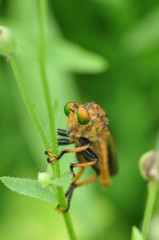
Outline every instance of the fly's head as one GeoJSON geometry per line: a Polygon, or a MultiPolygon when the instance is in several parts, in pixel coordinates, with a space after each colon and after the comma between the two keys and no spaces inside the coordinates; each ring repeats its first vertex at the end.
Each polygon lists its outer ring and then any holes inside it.
{"type": "Polygon", "coordinates": [[[84,132],[87,127],[91,124],[91,117],[89,112],[85,106],[83,105],[78,105],[78,104],[74,102],[70,102],[65,105],[64,110],[65,113],[68,118],[68,129],[73,129],[72,132],[76,132],[80,130],[82,131],[80,132],[84,132]]]}

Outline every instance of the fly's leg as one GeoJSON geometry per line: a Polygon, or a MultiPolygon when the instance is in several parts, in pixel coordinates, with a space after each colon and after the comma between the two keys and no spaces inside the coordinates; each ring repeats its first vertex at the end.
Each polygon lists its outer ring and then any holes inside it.
{"type": "Polygon", "coordinates": [[[60,154],[57,156],[57,160],[59,160],[63,155],[67,153],[76,152],[76,153],[79,152],[85,151],[91,144],[91,142],[87,139],[83,137],[82,137],[78,139],[80,140],[79,141],[81,144],[82,145],[72,149],[66,149],[62,150],[60,154]]]}
{"type": "Polygon", "coordinates": [[[88,143],[88,141],[86,145],[84,145],[71,149],[65,149],[61,151],[61,152],[58,156],[54,155],[51,155],[50,150],[50,148],[48,152],[48,150],[44,153],[46,154],[50,157],[52,157],[47,159],[48,161],[48,163],[54,164],[54,161],[59,160],[63,155],[67,153],[78,152],[82,152],[86,150],[91,144],[91,142],[88,143]]]}
{"type": "MultiPolygon", "coordinates": [[[[74,129],[72,128],[71,127],[68,131],[61,129],[57,129],[57,134],[65,137],[69,137],[70,132],[74,129]]],[[[50,149],[48,149],[45,151],[45,155],[47,155],[50,157],[47,159],[49,163],[52,162],[54,162],[54,159],[55,161],[57,156],[52,154],[50,149]]],[[[59,139],[57,140],[58,144],[59,145],[67,145],[73,143],[68,139],[59,139]]]]}
{"type": "MultiPolygon", "coordinates": [[[[78,183],[78,181],[82,175],[85,167],[87,166],[91,166],[95,165],[98,160],[98,159],[95,153],[89,148],[87,148],[87,149],[83,151],[84,156],[85,154],[86,159],[88,162],[73,164],[70,165],[70,169],[73,176],[74,175],[73,168],[76,167],[82,167],[81,169],[73,181],[65,195],[67,198],[68,203],[66,208],[61,208],[59,204],[56,209],[63,213],[67,212],[69,210],[70,206],[70,202],[75,188],[83,186],[92,182],[97,179],[98,175],[97,174],[83,181],[78,183]]],[[[89,143],[88,142],[89,140],[82,137],[78,140],[83,144],[89,143]]]]}
{"type": "MultiPolygon", "coordinates": [[[[59,145],[67,145],[73,143],[68,139],[57,139],[58,146],[59,145]]],[[[54,155],[51,154],[51,150],[49,149],[48,148],[45,152],[45,155],[47,155],[51,157],[52,156],[54,155]]]]}
{"type": "MultiPolygon", "coordinates": [[[[51,162],[55,160],[57,156],[53,154],[52,154],[50,149],[48,149],[45,151],[45,155],[49,156],[48,157],[47,161],[50,163],[51,162]]],[[[68,145],[73,143],[68,139],[59,139],[57,141],[59,146],[60,145],[68,145]]]]}
{"type": "Polygon", "coordinates": [[[71,143],[73,142],[68,139],[57,139],[58,145],[66,145],[73,144],[71,143]]]}
{"type": "Polygon", "coordinates": [[[96,164],[98,160],[98,159],[95,153],[89,148],[87,148],[87,149],[83,151],[84,156],[85,155],[87,162],[82,163],[78,163],[74,164],[72,163],[71,162],[70,169],[72,175],[75,176],[73,169],[76,167],[81,167],[92,166],[96,164]]]}
{"type": "Polygon", "coordinates": [[[78,187],[83,186],[92,182],[97,179],[97,175],[90,177],[90,178],[83,181],[79,183],[77,183],[77,182],[83,173],[84,169],[85,168],[81,168],[80,172],[78,174],[70,186],[68,190],[65,195],[67,198],[67,207],[65,208],[61,208],[59,204],[56,209],[62,213],[66,213],[69,209],[70,208],[70,204],[74,189],[78,187]]]}
{"type": "Polygon", "coordinates": [[[69,136],[66,130],[61,129],[57,129],[57,134],[62,136],[69,137],[69,136]]]}
{"type": "Polygon", "coordinates": [[[69,188],[65,195],[65,196],[67,199],[67,207],[65,208],[61,208],[59,204],[56,209],[57,210],[58,210],[62,213],[64,213],[68,211],[70,207],[70,203],[74,188],[77,186],[75,185],[78,180],[81,176],[83,174],[84,168],[81,168],[81,169],[72,183],[69,188]]]}
{"type": "MultiPolygon", "coordinates": [[[[84,167],[88,166],[92,166],[95,165],[98,160],[97,156],[95,154],[89,147],[91,146],[91,142],[87,139],[83,137],[81,137],[80,136],[79,141],[81,144],[81,146],[71,149],[65,149],[57,156],[53,155],[51,159],[49,157],[48,162],[53,164],[55,160],[59,160],[64,154],[74,152],[83,152],[83,153],[86,157],[86,159],[88,162],[73,164],[70,165],[70,169],[71,173],[75,178],[65,195],[67,199],[68,203],[66,208],[61,208],[59,204],[56,209],[63,213],[67,212],[68,211],[70,207],[70,203],[74,189],[77,187],[79,187],[87,184],[93,181],[97,178],[97,175],[90,177],[90,178],[79,183],[77,183],[77,182],[81,176],[84,170],[84,167]],[[74,166],[75,167],[82,167],[80,171],[76,177],[73,171],[74,166]]],[[[67,142],[68,144],[71,143],[64,140],[66,139],[62,139],[58,142],[62,144],[62,143],[66,144],[67,142]]],[[[45,153],[48,154],[50,157],[51,155],[50,150],[45,153]]]]}
{"type": "Polygon", "coordinates": [[[62,136],[69,137],[69,135],[73,129],[73,127],[71,128],[67,131],[62,129],[57,129],[57,134],[62,136]]]}
{"type": "Polygon", "coordinates": [[[70,166],[70,171],[73,177],[75,177],[73,170],[74,167],[82,167],[91,166],[95,165],[98,160],[97,155],[96,157],[95,153],[88,147],[91,146],[91,143],[87,138],[81,137],[80,136],[79,141],[82,145],[78,147],[71,149],[66,149],[62,150],[60,154],[57,156],[53,155],[51,156],[50,152],[47,152],[47,155],[52,158],[50,158],[46,159],[48,160],[48,163],[54,164],[54,163],[55,160],[59,160],[64,154],[74,152],[83,152],[85,156],[86,154],[86,159],[88,159],[88,162],[85,163],[81,163],[73,164],[73,162],[70,166]]]}

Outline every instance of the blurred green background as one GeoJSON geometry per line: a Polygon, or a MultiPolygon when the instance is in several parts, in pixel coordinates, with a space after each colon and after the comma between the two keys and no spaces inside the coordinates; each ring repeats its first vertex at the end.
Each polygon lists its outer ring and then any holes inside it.
{"type": "MultiPolygon", "coordinates": [[[[126,240],[130,239],[132,224],[141,227],[147,192],[146,184],[141,178],[138,168],[138,160],[143,153],[155,147],[159,123],[159,4],[157,0],[148,1],[128,0],[87,0],[75,1],[55,0],[48,2],[47,43],[46,55],[47,63],[47,73],[53,104],[55,97],[59,103],[59,108],[56,114],[57,127],[65,128],[67,120],[63,111],[63,105],[69,101],[75,101],[82,103],[89,101],[94,101],[102,106],[106,111],[110,119],[110,126],[116,143],[119,165],[119,174],[112,179],[112,185],[105,190],[96,182],[77,190],[74,194],[71,205],[70,213],[78,239],[87,240],[126,240]]],[[[14,176],[30,178],[37,178],[37,172],[46,170],[46,159],[42,143],[31,119],[27,112],[19,92],[9,64],[4,57],[0,57],[0,176],[14,176]]],[[[36,1],[0,0],[0,24],[12,28],[16,35],[18,43],[17,52],[17,57],[25,87],[46,131],[49,137],[49,127],[38,62],[38,30],[36,1]]],[[[18,240],[69,239],[62,216],[54,211],[56,204],[50,204],[18,195],[12,192],[0,183],[0,240],[18,240]]],[[[62,172],[68,171],[70,162],[75,161],[75,154],[60,161],[62,172]]],[[[157,217],[159,210],[156,202],[154,213],[157,217]]],[[[149,236],[149,240],[158,240],[159,236],[149,236]]],[[[155,217],[155,221],[159,222],[159,218],[155,217]]],[[[90,173],[88,169],[85,176],[90,173]]]]}

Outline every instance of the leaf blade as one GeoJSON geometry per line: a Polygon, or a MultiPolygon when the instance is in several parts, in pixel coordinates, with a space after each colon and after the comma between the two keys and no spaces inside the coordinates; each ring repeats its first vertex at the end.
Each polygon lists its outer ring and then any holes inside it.
{"type": "Polygon", "coordinates": [[[141,232],[140,231],[137,227],[133,226],[132,229],[132,233],[131,240],[144,240],[144,239],[141,232]]]}
{"type": "Polygon", "coordinates": [[[72,175],[71,177],[70,172],[67,172],[65,173],[59,178],[54,179],[50,181],[52,184],[57,186],[60,187],[64,186],[66,183],[70,183],[71,179],[72,181],[72,175]]]}
{"type": "Polygon", "coordinates": [[[50,61],[51,66],[54,66],[65,71],[71,72],[82,73],[90,73],[95,74],[103,72],[107,70],[109,66],[108,62],[105,58],[100,55],[87,50],[71,42],[65,40],[58,40],[60,41],[55,41],[54,44],[51,42],[48,43],[48,50],[47,54],[48,58],[50,61]]]}
{"type": "Polygon", "coordinates": [[[56,202],[57,200],[56,198],[51,191],[47,188],[43,188],[38,181],[38,180],[27,179],[10,177],[5,176],[0,178],[3,184],[11,190],[20,194],[34,198],[49,202],[56,202]]]}

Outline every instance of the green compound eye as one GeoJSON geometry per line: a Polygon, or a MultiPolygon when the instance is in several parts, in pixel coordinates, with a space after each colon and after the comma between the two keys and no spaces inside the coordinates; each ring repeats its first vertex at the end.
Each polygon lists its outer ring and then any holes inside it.
{"type": "Polygon", "coordinates": [[[71,109],[74,105],[74,102],[71,102],[67,103],[64,107],[64,111],[67,117],[68,115],[69,117],[69,114],[71,110],[71,109]]]}
{"type": "Polygon", "coordinates": [[[83,125],[88,124],[90,120],[90,116],[89,113],[86,108],[82,107],[79,107],[77,113],[77,118],[79,123],[83,125]]]}

